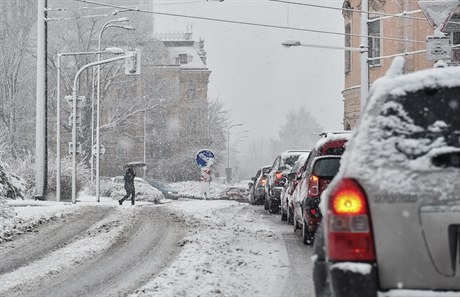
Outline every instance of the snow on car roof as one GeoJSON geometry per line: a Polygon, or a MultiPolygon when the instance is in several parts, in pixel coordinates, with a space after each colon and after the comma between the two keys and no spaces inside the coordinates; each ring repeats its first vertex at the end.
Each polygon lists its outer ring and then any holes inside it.
{"type": "Polygon", "coordinates": [[[326,132],[319,134],[323,137],[315,143],[315,148],[318,149],[328,142],[338,140],[348,140],[350,139],[352,135],[352,131],[343,131],[341,132],[326,132]]]}
{"type": "MultiPolygon", "coordinates": [[[[381,114],[389,104],[393,108],[397,105],[399,114],[403,116],[407,115],[402,105],[387,99],[398,97],[424,89],[452,88],[460,86],[460,67],[450,67],[424,70],[401,76],[403,63],[402,59],[395,59],[387,74],[375,82],[372,88],[357,128],[351,137],[343,156],[337,180],[344,175],[377,186],[390,192],[419,193],[436,191],[441,199],[447,199],[446,193],[452,193],[460,189],[458,182],[459,170],[452,168],[435,168],[430,161],[431,154],[438,150],[446,150],[446,145],[441,136],[432,141],[426,138],[416,139],[405,138],[405,133],[418,131],[422,128],[414,124],[411,118],[405,121],[395,116],[381,114]],[[420,151],[431,152],[420,157],[410,158],[399,150],[397,145],[402,142],[412,146],[414,151],[420,151]],[[446,179],[442,186],[432,184],[436,181],[422,171],[443,171],[446,175],[446,179]],[[393,133],[381,127],[388,127],[392,129],[397,129],[398,133],[393,133]],[[390,166],[382,166],[387,164],[393,164],[390,166]],[[422,178],[424,183],[419,183],[422,178]]],[[[459,148],[451,147],[449,149],[454,150],[459,148]]]]}
{"type": "Polygon", "coordinates": [[[311,152],[309,151],[311,150],[287,150],[280,154],[281,158],[284,159],[290,156],[294,155],[298,155],[311,152]]]}

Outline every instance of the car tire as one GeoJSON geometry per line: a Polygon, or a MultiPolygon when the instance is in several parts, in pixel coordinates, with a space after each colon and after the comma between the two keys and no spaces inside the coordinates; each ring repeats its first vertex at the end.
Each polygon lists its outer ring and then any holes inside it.
{"type": "Polygon", "coordinates": [[[279,206],[275,203],[273,203],[273,199],[272,198],[269,202],[269,213],[274,214],[278,214],[279,212],[279,206]]]}
{"type": "Polygon", "coordinates": [[[264,204],[264,208],[265,210],[269,210],[268,199],[265,199],[264,204]]]}
{"type": "Polygon", "coordinates": [[[287,221],[287,212],[282,209],[281,210],[281,214],[280,218],[281,216],[281,221],[287,221]]]}
{"type": "Polygon", "coordinates": [[[314,242],[314,234],[311,233],[307,228],[307,223],[303,219],[302,232],[303,243],[308,246],[312,246],[314,242]]]}
{"type": "Polygon", "coordinates": [[[295,234],[298,228],[297,220],[295,216],[295,212],[294,211],[293,218],[293,230],[295,234]]]}
{"type": "Polygon", "coordinates": [[[288,224],[293,224],[293,211],[288,205],[287,213],[287,217],[286,219],[288,224]]]}

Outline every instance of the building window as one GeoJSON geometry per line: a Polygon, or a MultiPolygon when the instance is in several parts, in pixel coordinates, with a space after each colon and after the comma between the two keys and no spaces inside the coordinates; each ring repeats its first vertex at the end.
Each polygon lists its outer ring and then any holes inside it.
{"type": "Polygon", "coordinates": [[[194,100],[196,97],[196,84],[194,82],[190,82],[188,85],[188,89],[187,98],[189,100],[194,100]]]}
{"type": "MultiPolygon", "coordinates": [[[[349,23],[348,22],[345,26],[345,47],[351,47],[351,24],[349,23]]],[[[347,50],[345,50],[345,74],[347,74],[351,72],[351,51],[347,50]]]]}
{"type": "MultiPolygon", "coordinates": [[[[381,57],[381,41],[379,37],[381,36],[380,29],[381,31],[380,20],[373,21],[370,18],[370,22],[368,24],[368,33],[369,39],[368,37],[369,49],[369,58],[381,57]]],[[[381,60],[379,59],[374,59],[376,60],[371,60],[369,61],[369,65],[376,66],[381,64],[381,60]]]]}
{"type": "Polygon", "coordinates": [[[179,54],[179,60],[180,64],[187,64],[188,60],[187,62],[187,54],[179,54]]]}
{"type": "Polygon", "coordinates": [[[455,46],[457,46],[452,49],[452,62],[456,63],[460,63],[460,32],[452,32],[452,42],[451,44],[455,46]]]}

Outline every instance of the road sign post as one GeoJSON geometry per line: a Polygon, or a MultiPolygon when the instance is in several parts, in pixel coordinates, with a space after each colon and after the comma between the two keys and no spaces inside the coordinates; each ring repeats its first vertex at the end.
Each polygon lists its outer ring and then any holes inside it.
{"type": "Polygon", "coordinates": [[[430,24],[434,31],[434,36],[427,36],[427,45],[426,50],[427,56],[427,60],[437,61],[442,60],[450,61],[453,59],[452,54],[452,49],[450,41],[450,37],[445,35],[444,30],[455,11],[459,3],[459,0],[420,0],[418,3],[427,20],[430,24]]]}
{"type": "Polygon", "coordinates": [[[458,0],[420,0],[418,3],[420,8],[428,21],[434,30],[438,30],[441,32],[444,30],[457,7],[459,2],[458,0]]]}
{"type": "Polygon", "coordinates": [[[440,60],[451,60],[452,52],[450,41],[450,36],[427,36],[427,48],[426,52],[427,60],[437,61],[440,60]]]}
{"type": "Polygon", "coordinates": [[[209,195],[210,191],[211,173],[211,168],[214,163],[215,159],[214,153],[210,150],[206,149],[201,149],[197,154],[195,159],[197,164],[201,169],[200,175],[201,185],[201,189],[204,199],[206,200],[209,195]]]}

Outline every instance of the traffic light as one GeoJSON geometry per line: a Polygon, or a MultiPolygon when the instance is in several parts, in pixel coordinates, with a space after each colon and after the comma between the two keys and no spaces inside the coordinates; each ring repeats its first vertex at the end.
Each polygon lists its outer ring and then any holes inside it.
{"type": "Polygon", "coordinates": [[[131,57],[127,58],[125,58],[125,74],[128,75],[136,75],[140,74],[140,67],[141,63],[140,58],[140,50],[138,49],[134,51],[130,51],[127,53],[131,54],[131,57]]]}

